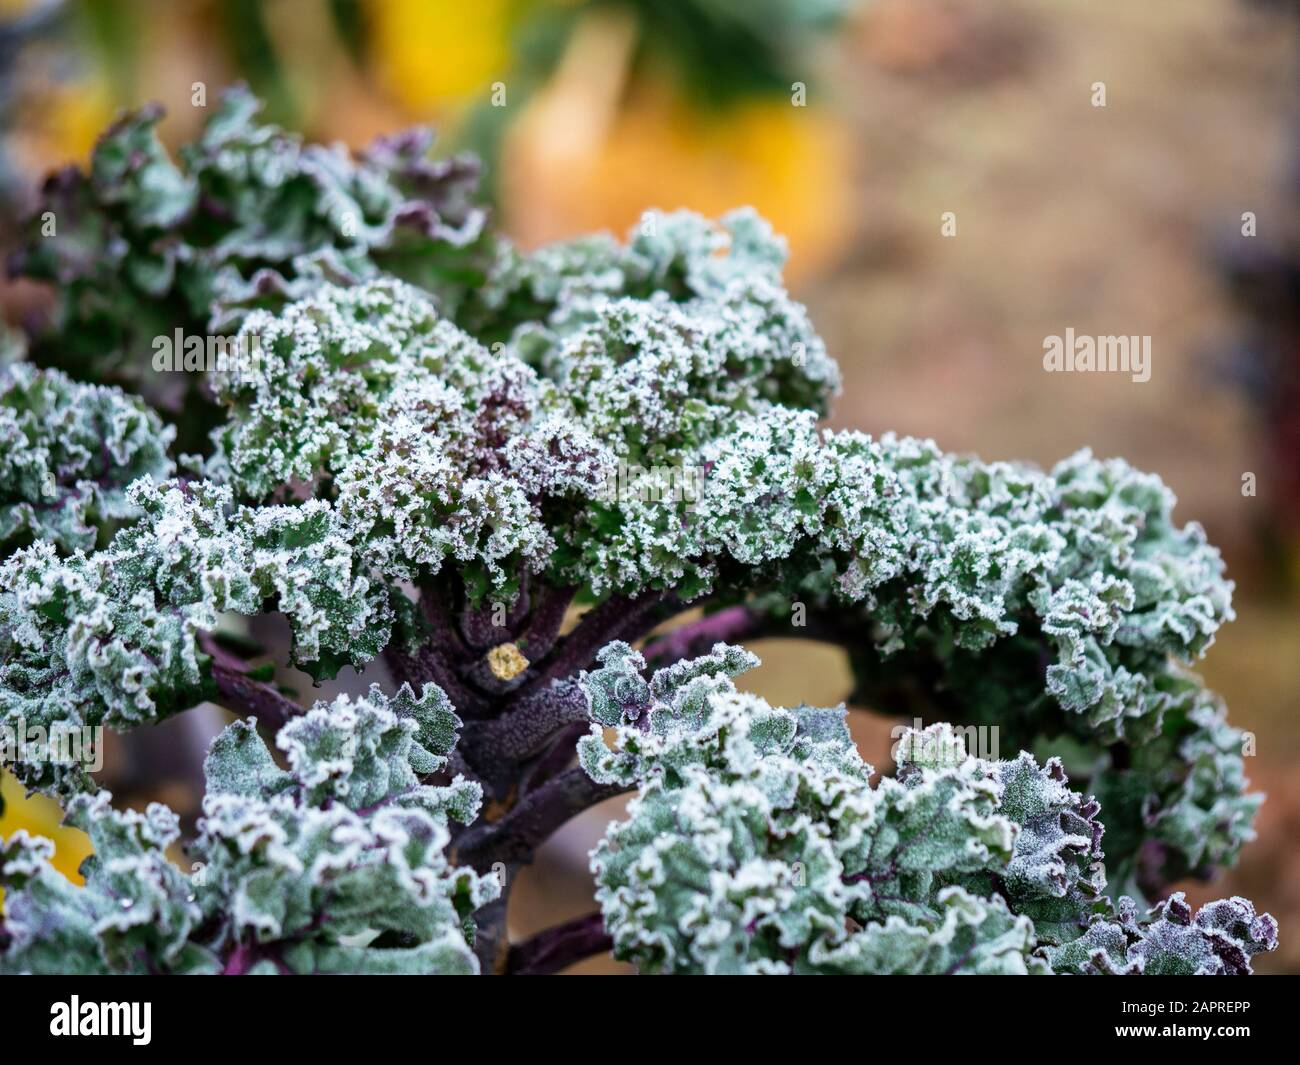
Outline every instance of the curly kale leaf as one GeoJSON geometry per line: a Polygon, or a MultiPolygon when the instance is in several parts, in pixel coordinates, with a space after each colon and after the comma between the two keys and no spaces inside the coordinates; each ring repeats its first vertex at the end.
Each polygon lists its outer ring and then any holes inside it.
{"type": "Polygon", "coordinates": [[[285,725],[276,740],[290,768],[279,770],[250,722],[233,724],[214,744],[206,765],[209,784],[195,854],[203,864],[204,888],[199,897],[212,915],[227,917],[226,937],[244,944],[288,943],[282,962],[290,968],[320,971],[342,963],[351,971],[381,970],[393,960],[380,946],[365,950],[343,937],[391,933],[423,945],[426,962],[437,958],[458,972],[477,968],[465,936],[472,938],[471,911],[497,895],[497,880],[450,866],[443,852],[450,839],[447,818],[467,823],[477,816],[481,787],[459,777],[447,787],[422,784],[417,773],[439,765],[450,733],[459,723],[441,691],[429,684],[418,699],[408,687],[389,700],[374,686],[364,699],[338,698],[285,725]]]}
{"type": "MultiPolygon", "coordinates": [[[[624,703],[623,724],[614,725],[614,750],[602,756],[604,726],[597,724],[580,749],[581,761],[600,779],[638,780],[642,785],[625,822],[614,824],[591,856],[600,901],[618,956],[636,961],[643,970],[677,972],[884,972],[914,965],[916,971],[1027,971],[1034,944],[1030,921],[1013,916],[1003,902],[975,899],[952,880],[1005,863],[1012,853],[1016,826],[996,813],[998,786],[968,770],[945,770],[911,782],[888,780],[870,788],[871,768],[860,761],[842,724],[842,712],[780,710],[735,691],[727,674],[756,661],[741,651],[719,645],[712,655],[650,682],[657,697],[624,703]]],[[[604,651],[604,669],[582,680],[597,713],[611,687],[631,691],[628,676],[639,664],[636,654],[615,644],[604,651]]]]}
{"type": "MultiPolygon", "coordinates": [[[[864,601],[865,612],[843,611],[842,624],[861,624],[871,636],[859,642],[866,686],[888,677],[891,658],[897,656],[899,671],[958,668],[969,661],[977,673],[984,658],[1024,639],[1049,659],[1041,691],[1098,737],[1142,742],[1157,734],[1169,700],[1157,681],[1171,655],[1187,662],[1203,654],[1220,625],[1231,618],[1231,583],[1223,578],[1223,562],[1196,523],[1180,528],[1172,520],[1174,497],[1154,476],[1140,473],[1119,460],[1097,461],[1086,450],[1059,464],[1049,475],[1029,467],[945,456],[932,444],[886,436],[875,446],[850,433],[836,439],[862,454],[890,502],[882,518],[867,515],[879,546],[854,547],[849,567],[803,583],[810,592],[864,601]]],[[[1041,668],[1023,653],[1017,667],[1030,683],[1041,668]]]]}
{"type": "Polygon", "coordinates": [[[176,432],[140,401],[113,388],[81,384],[54,370],[41,371],[26,363],[0,368],[0,558],[20,546],[39,541],[50,543],[63,552],[92,549],[113,524],[139,515],[127,498],[126,487],[137,478],[167,479],[175,470],[166,452],[176,432]]]}
{"type": "Polygon", "coordinates": [[[281,729],[277,742],[289,769],[280,769],[250,721],[233,723],[215,740],[205,766],[208,782],[198,837],[186,850],[194,872],[188,876],[167,857],[178,836],[176,817],[158,804],[142,814],[112,810],[106,793],[73,800],[69,821],[89,832],[96,851],[83,868],[87,885],[76,889],[49,865],[50,845],[20,833],[0,849],[0,885],[7,890],[0,971],[65,972],[70,957],[86,972],[477,972],[472,913],[499,892],[498,880],[449,865],[444,850],[450,839],[448,819],[469,823],[477,814],[482,790],[460,777],[441,787],[422,783],[420,775],[441,768],[460,724],[441,690],[429,684],[418,697],[408,686],[389,698],[374,686],[366,697],[322,702],[281,729]]]}
{"type": "Polygon", "coordinates": [[[191,880],[165,854],[179,839],[178,817],[160,804],[151,804],[144,813],[112,810],[107,792],[75,797],[68,806],[67,823],[89,834],[95,853],[83,863],[84,887],[75,886],[50,864],[54,849],[50,841],[21,832],[0,844],[0,885],[5,889],[4,926],[8,942],[0,946],[0,972],[75,973],[79,974],[218,971],[216,954],[192,939],[204,920],[191,880]]]}
{"type": "MultiPolygon", "coordinates": [[[[782,710],[736,690],[731,678],[756,660],[744,651],[719,645],[708,655],[643,679],[644,659],[624,644],[611,644],[600,653],[601,668],[580,678],[594,726],[579,746],[580,762],[597,781],[638,785],[625,822],[613,823],[591,856],[599,903],[617,955],[653,972],[768,973],[833,972],[1006,972],[1082,971],[1094,941],[1113,935],[1098,915],[1108,912],[1099,803],[1070,789],[1059,759],[1040,767],[1030,754],[995,763],[967,756],[958,734],[947,725],[906,732],[898,747],[899,775],[871,785],[872,769],[861,761],[842,724],[843,711],[782,710]]],[[[1226,902],[1205,909],[1220,953],[1237,944],[1240,959],[1275,944],[1270,917],[1227,920],[1226,902]]],[[[1128,966],[1123,972],[1194,970],[1205,965],[1201,937],[1180,937],[1162,928],[1143,933],[1159,943],[1163,961],[1128,966]]],[[[1135,904],[1122,898],[1117,912],[1128,913],[1135,904]]]]}
{"type": "Polygon", "coordinates": [[[944,723],[919,731],[909,729],[898,745],[899,779],[907,783],[948,766],[958,765],[987,779],[998,789],[998,810],[1016,826],[1014,845],[1008,862],[995,869],[986,869],[960,881],[977,894],[1001,894],[1014,912],[1032,918],[1039,942],[1060,942],[1078,936],[1084,917],[1108,886],[1101,845],[1105,828],[1096,818],[1101,808],[1095,799],[1071,790],[1061,760],[1052,757],[1042,766],[1026,751],[1014,759],[989,762],[966,757],[964,738],[944,723]]]}
{"type": "Polygon", "coordinates": [[[1166,901],[1152,908],[1144,917],[1138,917],[1136,903],[1125,897],[1117,906],[1096,914],[1084,934],[1075,940],[1043,952],[1057,973],[1176,975],[1249,975],[1251,956],[1277,948],[1277,924],[1269,914],[1257,915],[1250,901],[1236,896],[1207,904],[1194,913],[1181,892],[1176,892],[1166,901]]]}
{"type": "Polygon", "coordinates": [[[60,559],[49,542],[21,550],[0,565],[0,723],[44,727],[131,726],[186,709],[214,693],[210,658],[199,649],[198,634],[215,628],[223,611],[254,615],[274,607],[290,621],[296,661],[328,676],[342,663],[369,661],[386,645],[391,618],[390,591],[363,573],[330,505],[313,500],[297,507],[233,508],[227,490],[201,484],[136,482],[128,493],[128,501],[143,513],[139,523],[122,530],[103,551],[60,559]]]}
{"type": "Polygon", "coordinates": [[[196,377],[149,373],[155,337],[230,331],[253,306],[272,306],[306,295],[325,280],[349,283],[383,271],[405,274],[452,302],[463,289],[462,275],[484,228],[485,212],[471,201],[478,167],[471,159],[428,160],[432,134],[420,129],[380,140],[354,159],[342,146],[303,145],[301,138],[258,120],[259,102],[243,87],[225,92],[197,142],[182,149],[179,165],[170,159],[155,134],[163,112],[155,105],[125,115],[102,136],[94,151],[88,174],[70,166],[48,178],[24,246],[11,262],[11,273],[55,284],[57,303],[49,332],[37,338],[32,357],[98,380],[113,380],[143,389],[158,404],[179,412],[196,377]]]}

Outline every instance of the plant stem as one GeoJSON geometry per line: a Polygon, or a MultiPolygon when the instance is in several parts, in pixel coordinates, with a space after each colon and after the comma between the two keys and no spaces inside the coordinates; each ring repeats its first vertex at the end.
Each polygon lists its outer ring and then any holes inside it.
{"type": "Polygon", "coordinates": [[[489,720],[467,722],[461,741],[471,762],[476,762],[485,757],[519,763],[542,750],[567,726],[588,721],[588,705],[586,695],[575,681],[569,680],[555,683],[512,706],[500,717],[489,720]]]}
{"type": "Polygon", "coordinates": [[[221,975],[244,975],[256,961],[256,952],[250,944],[242,943],[237,943],[227,958],[221,975]]]}
{"type": "Polygon", "coordinates": [[[525,795],[497,821],[473,825],[455,845],[457,864],[470,863],[480,870],[498,861],[530,861],[536,849],[573,816],[607,799],[626,792],[628,788],[623,785],[598,784],[578,765],[560,773],[525,795]]]}
{"type": "Polygon", "coordinates": [[[576,754],[576,745],[580,739],[588,730],[588,722],[580,722],[569,726],[557,735],[553,743],[533,762],[522,783],[525,792],[534,790],[569,766],[576,754]]]}
{"type": "Polygon", "coordinates": [[[198,639],[200,649],[212,659],[211,672],[213,681],[222,700],[228,708],[242,715],[251,715],[272,731],[276,731],[291,719],[302,714],[303,708],[270,685],[247,676],[248,663],[222,647],[210,633],[200,633],[198,639]]]}
{"type": "Polygon", "coordinates": [[[650,643],[643,653],[648,664],[664,666],[686,659],[708,653],[716,643],[734,643],[752,637],[762,629],[763,619],[748,605],[737,605],[718,611],[682,625],[650,643]]]}
{"type": "Polygon", "coordinates": [[[555,644],[567,610],[576,592],[573,587],[550,587],[538,596],[527,625],[517,641],[523,651],[531,660],[536,661],[548,654],[555,644]]]}
{"type": "MultiPolygon", "coordinates": [[[[502,867],[495,871],[501,876],[501,892],[498,898],[480,908],[475,914],[476,927],[474,949],[480,963],[480,972],[484,975],[502,975],[506,974],[510,947],[508,935],[507,915],[510,895],[519,866],[517,863],[502,863],[502,867]]],[[[479,872],[487,872],[490,866],[485,866],[479,872]]]]}
{"type": "Polygon", "coordinates": [[[651,630],[658,622],[658,612],[674,603],[665,593],[655,591],[632,598],[615,595],[590,610],[571,633],[560,642],[555,652],[522,690],[527,693],[544,687],[554,680],[572,677],[592,662],[597,651],[607,643],[617,640],[631,641],[651,630]]]}
{"type": "Polygon", "coordinates": [[[513,975],[548,975],[559,971],[583,959],[612,949],[613,940],[605,930],[602,915],[597,911],[549,928],[520,944],[511,947],[507,960],[506,972],[513,975]]]}

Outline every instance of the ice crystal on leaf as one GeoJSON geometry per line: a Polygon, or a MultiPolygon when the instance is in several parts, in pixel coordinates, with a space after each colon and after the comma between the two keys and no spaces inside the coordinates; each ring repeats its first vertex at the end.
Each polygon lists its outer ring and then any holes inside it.
{"type": "Polygon", "coordinates": [[[601,653],[602,668],[582,678],[594,727],[579,749],[589,774],[638,784],[626,821],[613,823],[591,856],[599,900],[618,955],[647,971],[720,973],[1185,972],[1249,971],[1249,956],[1276,946],[1276,927],[1239,898],[1212,903],[1193,918],[1179,895],[1141,921],[1128,897],[1113,907],[1107,897],[1098,802],[1071,790],[1059,759],[1040,766],[1029,753],[998,763],[969,757],[948,725],[905,734],[898,747],[899,773],[870,784],[873,770],[860,760],[843,724],[843,710],[780,709],[736,690],[730,678],[756,661],[745,652],[719,644],[709,655],[641,679],[642,658],[623,643],[601,653]]]}
{"type": "Polygon", "coordinates": [[[115,524],[138,514],[127,498],[127,485],[140,478],[165,479],[174,469],[167,452],[175,431],[144,404],[114,388],[77,383],[58,371],[40,372],[25,362],[0,368],[0,557],[17,547],[36,541],[48,542],[63,552],[91,549],[115,524]]]}
{"type": "Polygon", "coordinates": [[[390,699],[375,687],[364,698],[321,703],[282,729],[277,740],[289,769],[279,768],[251,722],[234,722],[215,740],[205,767],[208,785],[197,839],[188,846],[189,874],[171,862],[167,851],[180,837],[176,815],[154,803],[144,814],[112,810],[107,793],[73,799],[68,821],[90,833],[96,851],[83,868],[87,885],[77,889],[49,865],[49,843],[19,833],[0,850],[0,885],[7,889],[5,921],[8,948],[0,954],[0,971],[164,972],[355,972],[468,973],[477,971],[469,915],[499,891],[497,879],[450,865],[445,854],[451,820],[470,822],[482,798],[478,785],[459,777],[444,787],[422,784],[418,775],[441,768],[460,724],[442,692],[430,685],[418,697],[406,686],[390,699]]]}
{"type": "Polygon", "coordinates": [[[24,246],[11,263],[12,272],[55,284],[58,300],[50,330],[38,336],[33,357],[139,387],[170,409],[179,410],[183,397],[193,397],[183,376],[148,374],[156,337],[229,331],[250,308],[298,298],[326,279],[355,280],[409,263],[422,283],[434,288],[456,272],[454,258],[478,239],[486,216],[468,197],[477,179],[477,164],[467,158],[434,163],[425,157],[432,137],[420,129],[378,141],[356,159],[339,146],[304,145],[299,137],[257,120],[260,103],[243,87],[225,92],[198,140],[182,150],[179,164],[170,159],[155,134],[163,112],[155,105],[125,115],[98,141],[87,173],[70,166],[50,176],[24,246]],[[51,215],[57,224],[53,234],[42,228],[51,215]]]}

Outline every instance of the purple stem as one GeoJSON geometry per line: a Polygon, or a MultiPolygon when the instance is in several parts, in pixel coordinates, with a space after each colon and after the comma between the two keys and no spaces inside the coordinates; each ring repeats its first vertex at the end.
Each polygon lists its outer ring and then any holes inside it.
{"type": "Polygon", "coordinates": [[[535,596],[536,604],[533,608],[527,626],[517,641],[525,655],[533,661],[541,659],[552,649],[558,636],[567,610],[575,594],[575,589],[571,587],[549,587],[539,596],[535,596]]]}
{"type": "Polygon", "coordinates": [[[588,721],[588,703],[585,694],[575,681],[561,681],[534,693],[514,705],[498,719],[467,722],[462,741],[472,762],[484,757],[518,763],[543,750],[567,726],[588,721]]]}
{"type": "Polygon", "coordinates": [[[421,586],[420,592],[419,605],[422,614],[432,631],[432,643],[438,647],[452,660],[458,660],[469,656],[442,596],[432,584],[421,586]]]}
{"type": "Polygon", "coordinates": [[[547,781],[569,766],[576,754],[576,745],[581,737],[588,732],[588,722],[572,724],[559,734],[547,750],[538,757],[522,786],[525,793],[535,790],[547,781]]]}
{"type": "Polygon", "coordinates": [[[528,693],[547,686],[551,681],[574,676],[593,661],[596,652],[609,642],[622,639],[630,642],[655,627],[658,610],[670,602],[665,593],[655,591],[632,598],[617,596],[611,597],[590,610],[571,633],[561,641],[556,651],[543,665],[540,671],[522,690],[528,693]]]}
{"type": "Polygon", "coordinates": [[[419,608],[430,629],[429,637],[418,648],[409,649],[393,642],[383,654],[397,684],[409,683],[417,693],[423,683],[431,681],[443,689],[462,718],[481,717],[485,710],[484,700],[463,683],[454,664],[473,657],[462,641],[439,593],[432,585],[424,585],[420,591],[419,608]]]}
{"type": "Polygon", "coordinates": [[[241,658],[226,650],[208,633],[200,633],[198,639],[200,649],[211,658],[211,675],[223,702],[228,708],[242,715],[252,715],[273,732],[304,712],[299,704],[283,695],[271,685],[247,676],[248,664],[241,658]]]}
{"type": "Polygon", "coordinates": [[[257,962],[256,951],[252,945],[245,943],[238,943],[227,958],[225,965],[222,971],[222,975],[243,975],[257,962]]]}
{"type": "MultiPolygon", "coordinates": [[[[512,634],[508,624],[496,625],[493,619],[498,610],[495,604],[488,603],[476,609],[466,609],[462,612],[459,623],[459,630],[467,645],[476,651],[483,651],[507,641],[511,639],[512,634]]],[[[503,621],[509,620],[503,617],[503,621]]]]}
{"type": "Polygon", "coordinates": [[[471,864],[480,869],[488,867],[495,861],[528,861],[538,847],[572,817],[600,802],[629,790],[627,786],[595,783],[581,766],[574,766],[555,776],[524,796],[498,820],[474,825],[455,844],[457,864],[471,864]]]}
{"type": "Polygon", "coordinates": [[[727,608],[682,625],[649,644],[643,653],[648,665],[666,665],[708,653],[716,643],[737,643],[755,635],[762,630],[762,619],[749,606],[740,605],[727,608]]]}
{"type": "Polygon", "coordinates": [[[474,949],[480,963],[480,972],[484,975],[502,975],[506,974],[510,948],[507,919],[510,895],[518,872],[518,865],[514,863],[504,863],[504,868],[497,870],[503,877],[500,896],[477,910],[474,918],[476,926],[474,949]]]}
{"type": "Polygon", "coordinates": [[[605,930],[602,915],[595,911],[547,929],[520,944],[511,947],[507,961],[506,972],[513,975],[547,975],[555,973],[590,956],[612,950],[613,940],[605,930]]]}

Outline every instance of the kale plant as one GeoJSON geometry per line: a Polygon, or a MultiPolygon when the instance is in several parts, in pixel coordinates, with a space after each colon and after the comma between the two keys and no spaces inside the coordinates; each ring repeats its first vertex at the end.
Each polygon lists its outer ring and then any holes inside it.
{"type": "Polygon", "coordinates": [[[712,223],[688,213],[647,213],[626,243],[596,236],[524,253],[492,231],[459,186],[463,166],[425,161],[426,136],[409,133],[357,160],[255,124],[255,102],[235,91],[177,168],[153,139],[154,111],[126,118],[105,135],[88,176],[67,170],[46,186],[58,236],[32,235],[21,268],[55,283],[56,316],[35,341],[40,366],[11,360],[0,375],[0,709],[7,765],[31,789],[57,796],[96,849],[76,887],[50,866],[51,844],[20,832],[0,844],[0,971],[547,973],[608,948],[648,973],[1242,973],[1277,941],[1275,921],[1237,897],[1192,910],[1170,884],[1233,863],[1261,801],[1243,778],[1243,737],[1189,668],[1233,614],[1222,561],[1197,524],[1175,524],[1173,496],[1158,478],[1081,451],[1050,470],[946,454],[929,441],[819,428],[840,380],[835,363],[781,280],[784,245],[752,211],[712,223]],[[14,738],[150,726],[208,700],[237,715],[208,751],[202,815],[191,833],[167,807],[119,811],[78,760],[14,738]],[[733,683],[758,660],[739,644],[770,636],[831,642],[854,667],[854,704],[940,723],[902,734],[894,768],[878,776],[850,742],[843,708],[776,708],[733,683]],[[635,797],[590,855],[599,911],[511,944],[505,914],[517,871],[572,817],[623,792],[635,797]],[[172,454],[177,416],[119,388],[166,393],[149,368],[149,338],[179,328],[256,338],[256,359],[189,376],[221,411],[202,454],[172,454]],[[368,692],[304,705],[249,643],[240,621],[269,613],[287,622],[289,662],[318,680],[370,665],[368,692]],[[968,728],[994,729],[1014,758],[975,757],[961,742],[968,728]]]}

